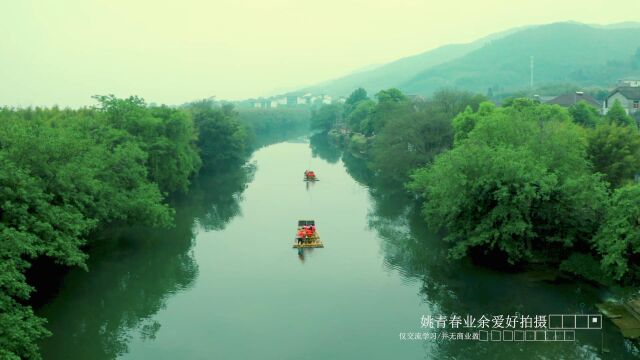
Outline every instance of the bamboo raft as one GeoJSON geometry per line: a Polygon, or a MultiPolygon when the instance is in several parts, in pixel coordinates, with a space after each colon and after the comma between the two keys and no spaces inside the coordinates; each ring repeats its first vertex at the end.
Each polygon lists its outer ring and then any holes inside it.
{"type": "Polygon", "coordinates": [[[324,248],[324,246],[322,242],[318,240],[318,241],[315,242],[298,244],[297,242],[293,244],[292,248],[324,248]]]}
{"type": "MultiPolygon", "coordinates": [[[[298,243],[297,237],[292,247],[300,249],[301,248],[324,248],[324,245],[320,239],[317,231],[310,237],[304,239],[302,243],[298,243]]],[[[315,220],[298,220],[298,227],[305,226],[315,225],[315,220]]]]}
{"type": "Polygon", "coordinates": [[[293,248],[323,248],[324,246],[318,235],[317,234],[317,230],[316,233],[310,238],[303,240],[302,244],[298,244],[297,238],[293,244],[293,248]]]}

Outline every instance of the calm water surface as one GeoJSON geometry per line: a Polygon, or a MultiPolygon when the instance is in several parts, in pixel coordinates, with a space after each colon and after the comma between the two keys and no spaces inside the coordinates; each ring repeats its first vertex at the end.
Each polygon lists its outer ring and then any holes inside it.
{"type": "Polygon", "coordinates": [[[506,274],[446,260],[446,252],[438,237],[430,233],[403,195],[367,188],[368,175],[361,162],[316,142],[301,139],[258,149],[247,168],[223,176],[198,178],[190,194],[177,201],[177,226],[169,230],[138,228],[109,230],[100,248],[92,249],[89,272],[73,271],[66,275],[58,293],[37,312],[47,318],[54,335],[41,344],[45,359],[513,359],[636,359],[638,352],[607,320],[602,331],[579,331],[574,342],[555,343],[399,340],[399,332],[442,332],[421,328],[420,316],[504,314],[597,313],[593,305],[607,295],[585,284],[544,282],[530,276],[506,274]],[[326,247],[300,253],[291,248],[297,219],[315,219],[326,247]],[[313,167],[321,181],[308,185],[301,180],[304,169],[313,167]]]}

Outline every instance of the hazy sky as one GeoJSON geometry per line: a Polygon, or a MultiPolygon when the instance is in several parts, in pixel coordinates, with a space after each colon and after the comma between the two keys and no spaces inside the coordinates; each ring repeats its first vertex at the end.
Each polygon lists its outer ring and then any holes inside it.
{"type": "Polygon", "coordinates": [[[75,106],[94,103],[89,96],[96,94],[139,95],[151,102],[175,104],[216,95],[220,99],[238,99],[266,95],[330,79],[369,65],[383,63],[449,43],[468,42],[492,33],[523,25],[572,20],[589,23],[612,23],[640,19],[640,0],[540,0],[430,1],[408,0],[369,1],[359,0],[179,0],[3,0],[0,4],[0,106],[50,105],[75,106]]]}

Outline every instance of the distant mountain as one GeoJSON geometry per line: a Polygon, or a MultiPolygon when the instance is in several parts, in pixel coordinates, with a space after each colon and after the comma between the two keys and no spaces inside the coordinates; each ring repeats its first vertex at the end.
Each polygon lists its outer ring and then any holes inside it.
{"type": "Polygon", "coordinates": [[[491,42],[480,48],[454,60],[430,68],[419,73],[398,87],[409,94],[427,94],[444,87],[452,87],[485,93],[490,87],[494,93],[526,88],[530,82],[530,57],[534,56],[534,84],[572,83],[583,86],[607,86],[615,83],[617,79],[640,73],[640,27],[627,23],[604,27],[597,27],[574,23],[558,23],[528,28],[491,42]]]}
{"type": "Polygon", "coordinates": [[[490,88],[494,94],[527,89],[530,83],[530,59],[534,57],[534,85],[573,84],[579,86],[607,87],[614,84],[620,78],[640,75],[640,22],[628,22],[606,25],[587,25],[575,22],[566,22],[518,28],[495,34],[467,44],[446,45],[414,56],[406,57],[390,63],[372,67],[301,90],[334,95],[347,95],[356,88],[363,87],[371,94],[385,88],[396,87],[409,94],[427,95],[441,88],[450,87],[485,93],[490,88]]]}
{"type": "Polygon", "coordinates": [[[340,78],[330,80],[320,84],[301,89],[302,92],[324,93],[334,95],[348,95],[356,88],[363,87],[370,93],[374,93],[382,89],[399,86],[408,81],[417,74],[435,66],[443,64],[461,57],[480,48],[490,41],[501,38],[521,29],[517,28],[494,34],[466,44],[454,44],[446,45],[412,56],[406,57],[390,63],[364,68],[340,78]]]}
{"type": "Polygon", "coordinates": [[[636,28],[640,28],[640,22],[627,21],[629,22],[624,22],[606,25],[593,24],[589,24],[589,26],[597,28],[608,29],[619,29],[636,28]]]}

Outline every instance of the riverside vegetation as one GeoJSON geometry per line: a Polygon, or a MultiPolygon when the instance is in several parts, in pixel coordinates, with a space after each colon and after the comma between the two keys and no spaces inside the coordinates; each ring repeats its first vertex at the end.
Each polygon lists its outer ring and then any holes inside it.
{"type": "Polygon", "coordinates": [[[606,116],[582,101],[568,109],[523,98],[508,99],[501,108],[472,93],[443,89],[427,99],[408,97],[396,89],[382,90],[372,100],[362,88],[354,91],[343,105],[326,106],[314,112],[311,121],[312,127],[328,134],[330,139],[348,149],[350,153],[363,159],[376,181],[407,189],[421,204],[423,217],[429,226],[442,231],[452,259],[467,257],[477,259],[490,257],[492,261],[514,269],[537,265],[555,268],[601,284],[637,284],[640,279],[638,260],[640,253],[640,187],[634,179],[640,171],[640,134],[635,120],[626,114],[619,103],[614,104],[606,116]]]}
{"type": "Polygon", "coordinates": [[[216,106],[210,101],[200,101],[177,107],[147,105],[140,97],[118,98],[111,96],[97,96],[98,106],[74,110],[56,108],[0,109],[0,275],[0,359],[40,358],[37,341],[51,333],[45,328],[46,320],[35,316],[28,300],[33,290],[25,274],[35,260],[47,259],[60,265],[86,268],[87,249],[105,238],[96,234],[112,226],[123,225],[146,225],[158,227],[173,227],[174,211],[170,203],[170,196],[188,191],[191,181],[200,172],[207,172],[209,177],[240,166],[247,160],[258,135],[267,130],[273,131],[305,119],[287,114],[255,120],[251,115],[241,118],[231,105],[216,106]]]}

